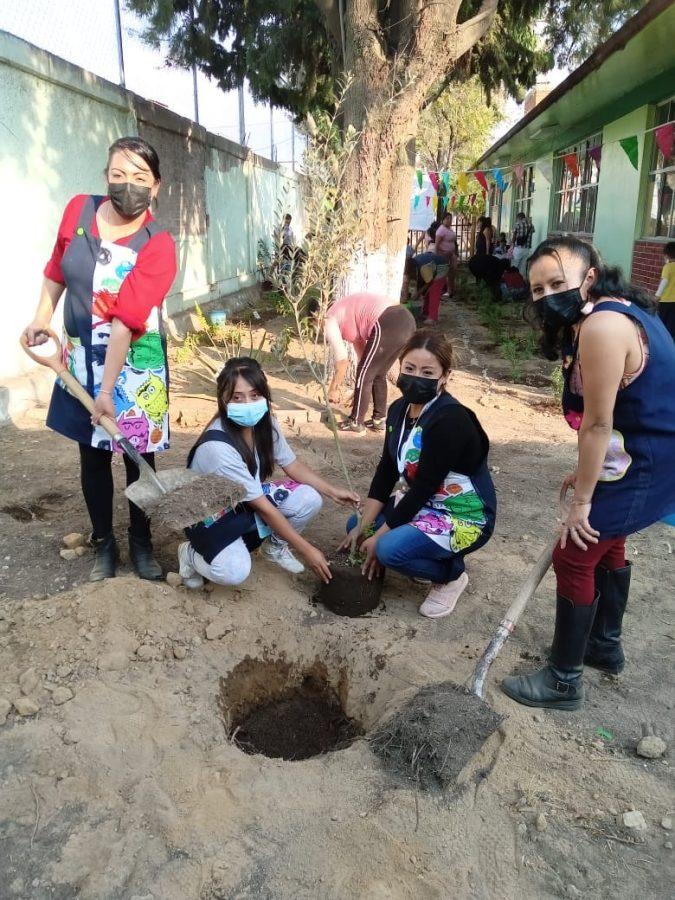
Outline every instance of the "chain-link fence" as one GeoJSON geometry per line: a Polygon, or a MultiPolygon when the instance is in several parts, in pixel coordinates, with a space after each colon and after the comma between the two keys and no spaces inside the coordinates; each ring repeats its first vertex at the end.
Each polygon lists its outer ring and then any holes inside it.
{"type": "Polygon", "coordinates": [[[123,0],[23,0],[13,3],[3,0],[0,4],[0,28],[105,79],[124,86],[128,89],[206,127],[210,131],[247,146],[260,155],[295,169],[302,157],[307,141],[284,111],[254,102],[245,85],[240,91],[224,92],[200,72],[168,67],[165,62],[167,48],[153,49],[142,40],[143,22],[125,6],[123,0]]]}

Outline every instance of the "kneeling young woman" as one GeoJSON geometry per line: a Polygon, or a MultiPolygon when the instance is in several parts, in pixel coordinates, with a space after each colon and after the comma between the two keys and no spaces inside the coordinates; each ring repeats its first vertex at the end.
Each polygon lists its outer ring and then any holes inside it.
{"type": "Polygon", "coordinates": [[[366,556],[363,571],[371,579],[385,566],[433,585],[420,610],[421,615],[436,619],[450,614],[468,583],[464,562],[465,555],[483,546],[493,533],[496,511],[496,495],[487,464],[489,441],[475,414],[445,391],[452,363],[452,348],[442,335],[422,330],[412,336],[400,354],[401,372],[397,384],[403,395],[388,410],[384,449],[369,490],[360,526],[350,519],[346,548],[356,536],[366,556]],[[392,493],[398,480],[402,479],[401,490],[392,493]],[[377,529],[371,537],[365,537],[373,525],[377,529]]]}
{"type": "Polygon", "coordinates": [[[271,414],[271,394],[265,374],[257,361],[246,357],[229,359],[217,380],[218,413],[208,425],[188,455],[188,468],[203,474],[218,474],[244,486],[246,495],[242,504],[187,529],[188,541],[179,546],[179,571],[187,587],[201,587],[204,577],[213,582],[226,585],[239,584],[247,578],[251,569],[250,553],[267,539],[262,552],[265,557],[291,573],[301,573],[305,568],[290,551],[292,547],[322,580],[329,582],[331,573],[324,555],[300,534],[322,507],[322,495],[339,503],[356,505],[359,496],[345,488],[331,485],[305,464],[299,461],[285,440],[271,414]],[[277,465],[289,478],[275,482],[269,480],[277,465]]]}

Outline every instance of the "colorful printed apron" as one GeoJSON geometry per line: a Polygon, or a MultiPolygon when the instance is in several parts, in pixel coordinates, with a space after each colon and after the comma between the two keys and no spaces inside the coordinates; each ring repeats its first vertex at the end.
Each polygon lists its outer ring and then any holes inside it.
{"type": "MultiPolygon", "coordinates": [[[[658,317],[625,300],[615,299],[596,304],[591,315],[599,311],[614,311],[626,315],[641,325],[646,336],[649,354],[645,368],[636,379],[618,391],[613,414],[613,428],[600,477],[593,495],[589,521],[603,539],[629,535],[675,513],[675,344],[658,317]]],[[[576,364],[579,336],[563,362],[564,382],[562,405],[566,421],[576,432],[580,428],[584,411],[583,388],[576,364]]]]}
{"type": "MultiPolygon", "coordinates": [[[[256,549],[271,532],[270,528],[245,502],[233,508],[225,508],[197,524],[185,529],[186,536],[195,550],[210,564],[219,553],[237,539],[242,538],[249,551],[256,549]]],[[[262,482],[263,493],[274,506],[278,507],[301,485],[289,479],[279,482],[262,482]]],[[[188,454],[187,467],[191,467],[196,451],[202,444],[212,441],[220,442],[237,448],[228,433],[217,429],[211,429],[202,434],[188,454]]]]}
{"type": "MultiPolygon", "coordinates": [[[[152,236],[160,230],[155,222],[149,221],[123,245],[92,236],[97,208],[105,198],[92,196],[86,200],[72,239],[63,257],[62,267],[67,289],[65,298],[63,344],[64,362],[71,373],[95,399],[100,391],[111,325],[104,315],[114,302],[124,280],[134,267],[139,253],[152,236]]],[[[145,333],[131,344],[113,393],[117,421],[121,432],[142,454],[165,450],[169,447],[168,376],[165,339],[159,308],[154,308],[147,321],[145,333]]],[[[93,427],[87,411],[58,380],[55,385],[47,418],[47,426],[69,438],[97,448],[121,452],[101,426],[93,427]]]]}
{"type": "MultiPolygon", "coordinates": [[[[477,548],[478,542],[484,543],[490,536],[494,528],[496,512],[496,495],[486,460],[472,477],[450,471],[434,493],[410,523],[450,553],[463,553],[477,548]]],[[[393,427],[389,440],[396,440],[395,448],[390,442],[389,450],[397,461],[399,473],[408,485],[414,482],[422,451],[424,429],[448,407],[459,404],[450,394],[442,394],[425,406],[409,434],[405,437],[406,404],[401,404],[400,427],[393,427]]],[[[475,421],[477,427],[482,430],[478,421],[471,411],[467,410],[475,421]]]]}

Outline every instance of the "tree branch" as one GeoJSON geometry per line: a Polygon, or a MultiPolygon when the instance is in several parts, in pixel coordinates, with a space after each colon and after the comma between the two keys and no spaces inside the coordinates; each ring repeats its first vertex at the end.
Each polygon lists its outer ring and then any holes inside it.
{"type": "Polygon", "coordinates": [[[342,33],[340,21],[339,0],[314,0],[315,5],[323,16],[324,21],[327,30],[338,46],[342,48],[342,33]]]}
{"type": "Polygon", "coordinates": [[[458,59],[471,49],[487,32],[492,24],[498,8],[498,0],[484,0],[477,14],[457,27],[457,43],[454,58],[458,59]]]}

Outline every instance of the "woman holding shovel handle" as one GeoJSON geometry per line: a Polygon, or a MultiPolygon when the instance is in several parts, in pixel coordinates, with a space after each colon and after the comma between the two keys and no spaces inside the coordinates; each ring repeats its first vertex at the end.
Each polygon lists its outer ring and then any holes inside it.
{"type": "Polygon", "coordinates": [[[631,567],[625,556],[626,537],[675,512],[675,344],[656,314],[652,299],[624,281],[618,270],[604,265],[592,245],[572,237],[558,237],[542,242],[529,259],[529,276],[534,306],[543,329],[558,333],[563,343],[564,363],[563,413],[570,426],[578,432],[578,466],[562,484],[563,520],[562,537],[552,556],[557,582],[555,631],[548,665],[535,674],[505,678],[502,688],[512,699],[529,706],[574,710],[581,706],[584,696],[582,677],[584,663],[615,675],[625,668],[621,642],[622,622],[629,594],[631,567]],[[571,503],[565,496],[573,489],[571,503]]]}
{"type": "Polygon", "coordinates": [[[468,583],[463,556],[480,548],[490,539],[495,523],[496,495],[487,464],[489,441],[475,415],[445,391],[453,360],[452,347],[437,331],[416,331],[400,353],[401,372],[396,384],[404,395],[388,409],[384,448],[364,506],[361,523],[352,518],[348,524],[349,534],[340,549],[349,549],[356,540],[365,556],[363,573],[372,579],[383,566],[433,585],[419,612],[430,619],[450,615],[468,583]],[[404,489],[391,494],[400,478],[404,489]],[[367,536],[374,525],[375,533],[367,536]]]}
{"type": "Polygon", "coordinates": [[[272,417],[270,388],[260,364],[250,357],[229,359],[217,380],[218,413],[207,426],[188,456],[188,467],[198,473],[220,475],[242,486],[246,492],[243,503],[186,529],[188,540],[179,546],[179,571],[187,587],[200,588],[205,577],[218,584],[235,585],[245,581],[251,570],[251,551],[263,544],[262,554],[270,561],[293,574],[304,572],[304,566],[294,555],[291,548],[303,557],[313,571],[326,583],[331,579],[330,567],[322,552],[300,534],[321,509],[322,495],[342,504],[357,505],[359,496],[344,487],[332,485],[295,456],[272,417]],[[269,481],[277,465],[289,477],[282,481],[269,481]]]}
{"type": "MultiPolygon", "coordinates": [[[[160,229],[148,210],[160,187],[159,159],[155,150],[141,138],[130,137],[117,140],[110,148],[105,172],[108,188],[107,196],[78,195],[65,208],[53,252],[45,269],[41,296],[34,320],[24,331],[24,339],[30,348],[48,341],[46,330],[64,290],[64,362],[70,372],[95,400],[93,416],[59,381],[55,383],[46,425],[79,444],[81,485],[92,524],[91,540],[97,555],[89,580],[96,581],[115,576],[118,552],[113,530],[113,502],[112,453],[121,452],[98,422],[103,415],[116,420],[120,431],[154,468],[154,453],[169,448],[169,439],[166,349],[159,310],[176,274],[175,246],[169,233],[160,229]]],[[[129,552],[138,576],[152,581],[162,578],[162,570],[153,557],[149,521],[140,508],[130,503],[129,552]]],[[[138,479],[138,467],[125,455],[127,485],[138,479]]]]}

